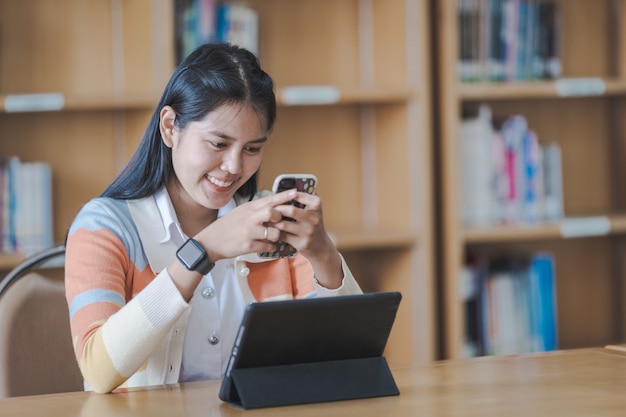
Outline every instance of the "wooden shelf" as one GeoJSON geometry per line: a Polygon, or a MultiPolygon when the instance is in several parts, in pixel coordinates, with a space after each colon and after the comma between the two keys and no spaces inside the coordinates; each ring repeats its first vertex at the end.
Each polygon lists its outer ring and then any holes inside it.
{"type": "MultiPolygon", "coordinates": [[[[46,111],[103,111],[126,110],[145,110],[154,108],[160,98],[156,95],[125,95],[83,96],[59,93],[13,94],[0,95],[0,113],[22,113],[46,111]],[[19,109],[6,103],[16,99],[20,100],[19,109]]],[[[417,91],[404,88],[341,88],[333,86],[294,86],[277,89],[277,105],[282,106],[315,105],[368,104],[403,102],[419,96],[417,91]],[[301,91],[297,100],[287,98],[286,94],[295,92],[297,90],[301,91]]]]}
{"type": "Polygon", "coordinates": [[[489,243],[536,240],[557,239],[561,239],[560,223],[557,222],[553,223],[543,223],[531,225],[492,226],[488,227],[472,228],[465,228],[463,231],[463,239],[466,244],[472,244],[489,243]]]}
{"type": "Polygon", "coordinates": [[[103,111],[126,110],[143,110],[153,108],[158,102],[159,97],[155,95],[87,95],[84,96],[60,93],[34,93],[30,94],[8,94],[0,95],[0,113],[23,113],[45,111],[103,111]],[[16,101],[19,103],[11,105],[11,102],[15,103],[16,101]]]}
{"type": "Polygon", "coordinates": [[[336,240],[337,246],[341,251],[363,250],[376,249],[407,248],[418,243],[419,239],[415,233],[404,231],[355,231],[351,232],[345,231],[339,231],[335,233],[331,232],[336,240]]]}
{"type": "Polygon", "coordinates": [[[562,219],[558,221],[528,224],[463,228],[463,239],[466,244],[472,244],[540,240],[554,240],[579,237],[585,237],[626,234],[626,214],[603,216],[588,216],[562,219]]]}
{"type": "Polygon", "coordinates": [[[357,104],[361,103],[366,104],[401,102],[406,101],[412,98],[418,98],[419,95],[417,89],[408,89],[405,87],[372,87],[368,88],[354,87],[344,87],[329,85],[304,85],[300,86],[290,86],[277,89],[276,93],[278,105],[283,106],[312,105],[324,105],[357,104]]]}
{"type": "Polygon", "coordinates": [[[458,96],[460,100],[470,101],[491,100],[510,100],[543,99],[594,96],[615,96],[626,95],[626,80],[598,78],[573,78],[554,81],[503,82],[497,83],[480,82],[474,83],[458,83],[458,96]],[[586,89],[585,85],[592,85],[586,89]],[[575,89],[580,86],[578,91],[575,89]],[[568,91],[568,82],[570,86],[568,91]]]}

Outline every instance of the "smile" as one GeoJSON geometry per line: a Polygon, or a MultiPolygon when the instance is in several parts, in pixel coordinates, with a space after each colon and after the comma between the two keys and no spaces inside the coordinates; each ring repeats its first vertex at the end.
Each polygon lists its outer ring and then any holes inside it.
{"type": "Polygon", "coordinates": [[[225,188],[230,186],[235,182],[233,181],[227,181],[229,182],[222,181],[210,176],[207,176],[208,180],[212,183],[220,187],[221,187],[225,188]]]}

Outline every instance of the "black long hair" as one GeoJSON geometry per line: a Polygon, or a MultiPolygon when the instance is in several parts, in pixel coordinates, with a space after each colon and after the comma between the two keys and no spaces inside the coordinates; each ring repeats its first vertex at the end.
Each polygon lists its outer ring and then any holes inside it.
{"type": "MultiPolygon", "coordinates": [[[[164,106],[171,106],[176,114],[175,125],[182,131],[189,122],[199,121],[209,113],[226,104],[249,103],[265,122],[268,132],[272,129],[276,116],[276,104],[273,81],[269,75],[262,70],[256,56],[247,50],[230,44],[203,44],[187,56],[174,71],[153,114],[140,143],[126,166],[99,196],[126,200],[146,197],[153,194],[165,185],[174,175],[171,149],[164,144],[159,128],[160,112],[164,106]]],[[[237,194],[245,198],[251,199],[257,191],[257,172],[248,181],[237,190],[237,194]]]]}

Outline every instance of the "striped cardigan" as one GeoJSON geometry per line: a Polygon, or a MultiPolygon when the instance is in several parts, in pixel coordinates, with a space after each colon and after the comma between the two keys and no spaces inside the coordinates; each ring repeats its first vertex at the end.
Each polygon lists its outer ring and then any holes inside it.
{"type": "MultiPolygon", "coordinates": [[[[69,306],[72,337],[77,359],[85,379],[86,388],[101,392],[108,392],[119,387],[144,386],[178,382],[182,358],[184,335],[191,308],[180,295],[167,272],[166,266],[174,259],[177,248],[170,240],[163,244],[166,233],[154,196],[142,199],[126,201],[107,198],[97,198],[85,204],[75,219],[68,233],[65,271],[66,293],[69,306]]],[[[344,282],[339,290],[326,290],[314,283],[312,267],[306,259],[299,255],[293,258],[267,261],[252,254],[232,259],[236,276],[246,302],[308,297],[318,295],[336,295],[360,293],[360,289],[343,258],[344,282]]]]}

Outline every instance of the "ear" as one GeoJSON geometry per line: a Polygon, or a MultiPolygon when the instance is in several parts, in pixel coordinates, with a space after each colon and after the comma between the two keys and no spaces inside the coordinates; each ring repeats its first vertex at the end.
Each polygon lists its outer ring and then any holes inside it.
{"type": "Polygon", "coordinates": [[[167,147],[172,148],[175,140],[176,132],[175,120],[176,118],[176,113],[172,107],[168,106],[164,106],[161,110],[160,114],[159,127],[160,131],[163,141],[167,147]]]}

